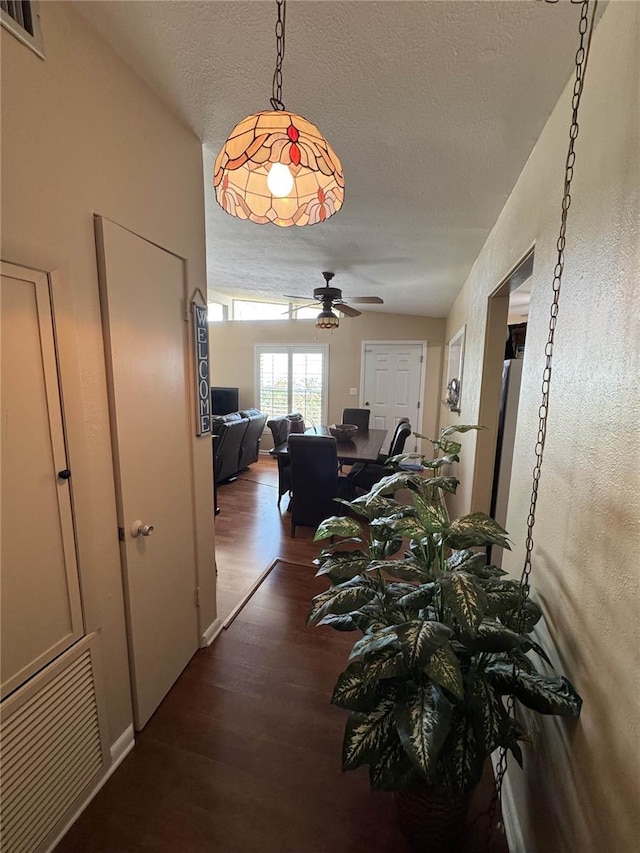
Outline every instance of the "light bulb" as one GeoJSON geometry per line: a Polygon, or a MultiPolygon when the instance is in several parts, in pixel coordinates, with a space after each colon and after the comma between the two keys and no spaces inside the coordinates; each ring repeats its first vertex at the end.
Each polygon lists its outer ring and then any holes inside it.
{"type": "Polygon", "coordinates": [[[269,189],[273,196],[281,198],[289,195],[294,185],[294,180],[290,170],[286,165],[279,163],[273,163],[267,177],[267,184],[269,189]]]}

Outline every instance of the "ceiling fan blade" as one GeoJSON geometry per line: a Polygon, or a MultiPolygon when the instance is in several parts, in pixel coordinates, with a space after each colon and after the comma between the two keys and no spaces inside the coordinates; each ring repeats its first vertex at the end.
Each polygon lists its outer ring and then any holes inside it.
{"type": "Polygon", "coordinates": [[[349,317],[356,317],[361,315],[361,312],[344,303],[334,303],[333,309],[349,317]]]}
{"type": "Polygon", "coordinates": [[[384,300],[377,296],[369,296],[365,297],[349,297],[350,301],[354,303],[367,304],[383,304],[384,300]]]}
{"type": "Polygon", "coordinates": [[[313,296],[307,295],[303,296],[299,295],[288,295],[286,294],[282,296],[285,298],[303,301],[313,300],[314,298],[313,296]]]}

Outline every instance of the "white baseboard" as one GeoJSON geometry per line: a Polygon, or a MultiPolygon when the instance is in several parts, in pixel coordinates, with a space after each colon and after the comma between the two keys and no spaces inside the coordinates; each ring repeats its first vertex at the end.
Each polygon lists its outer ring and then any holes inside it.
{"type": "MultiPolygon", "coordinates": [[[[508,772],[504,776],[502,787],[501,798],[501,807],[502,815],[508,846],[510,853],[526,853],[522,828],[519,818],[511,785],[508,772]]],[[[496,769],[496,761],[492,755],[492,761],[494,768],[494,774],[496,769]]]]}
{"type": "Polygon", "coordinates": [[[135,744],[133,723],[131,723],[110,747],[111,764],[94,788],[90,791],[66,822],[51,844],[46,849],[46,853],[51,853],[73,825],[124,759],[133,748],[135,744]]]}
{"type": "Polygon", "coordinates": [[[211,645],[211,644],[223,629],[224,625],[220,619],[216,618],[207,628],[202,634],[200,647],[205,648],[211,645]]]}

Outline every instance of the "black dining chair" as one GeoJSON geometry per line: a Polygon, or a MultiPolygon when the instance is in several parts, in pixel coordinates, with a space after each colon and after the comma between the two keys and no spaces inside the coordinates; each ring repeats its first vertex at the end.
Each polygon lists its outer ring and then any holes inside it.
{"type": "MultiPolygon", "coordinates": [[[[274,451],[278,447],[286,443],[293,423],[297,425],[302,416],[300,413],[292,413],[288,415],[275,416],[267,421],[267,425],[271,431],[273,439],[273,448],[270,452],[271,455],[275,455],[274,451]]],[[[276,456],[278,468],[278,496],[277,505],[280,507],[282,496],[291,492],[291,480],[290,461],[289,456],[276,456]]]]}
{"type": "Polygon", "coordinates": [[[379,481],[390,473],[389,469],[384,466],[387,460],[402,453],[407,440],[412,431],[410,423],[407,418],[402,418],[397,424],[389,446],[388,455],[380,454],[375,463],[359,463],[353,466],[347,477],[355,494],[357,489],[366,493],[379,481]]]}
{"type": "Polygon", "coordinates": [[[295,537],[296,526],[317,526],[322,520],[331,516],[344,514],[344,507],[333,499],[337,497],[351,498],[353,493],[347,478],[339,476],[336,438],[329,436],[290,434],[288,440],[292,488],[292,496],[290,505],[291,517],[291,536],[295,537]]]}
{"type": "Polygon", "coordinates": [[[353,424],[357,426],[359,430],[365,431],[369,429],[370,410],[366,408],[344,408],[342,416],[342,424],[353,424]]]}

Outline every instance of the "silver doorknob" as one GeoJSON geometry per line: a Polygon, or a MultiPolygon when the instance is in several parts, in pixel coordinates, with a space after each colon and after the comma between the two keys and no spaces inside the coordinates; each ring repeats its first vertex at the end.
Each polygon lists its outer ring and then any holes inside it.
{"type": "Polygon", "coordinates": [[[154,525],[143,524],[140,520],[136,520],[131,527],[131,535],[134,539],[141,535],[146,537],[151,535],[154,530],[154,525]]]}

